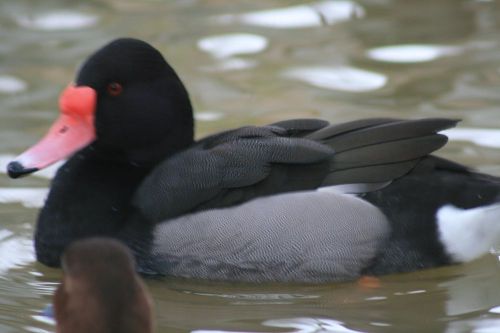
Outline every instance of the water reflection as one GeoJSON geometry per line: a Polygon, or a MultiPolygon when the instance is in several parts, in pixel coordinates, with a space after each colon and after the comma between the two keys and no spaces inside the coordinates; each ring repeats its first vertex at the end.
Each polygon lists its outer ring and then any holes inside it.
{"type": "Polygon", "coordinates": [[[198,41],[198,47],[202,50],[211,54],[217,58],[222,58],[229,57],[240,54],[251,54],[261,52],[267,47],[268,43],[267,39],[262,36],[251,34],[243,34],[233,34],[213,36],[206,37],[198,41]]]}
{"type": "MultiPolygon", "coordinates": [[[[302,318],[281,319],[277,319],[267,320],[262,323],[263,326],[290,329],[281,332],[292,333],[362,333],[361,331],[353,330],[345,327],[344,323],[333,319],[315,318],[310,318],[306,317],[302,318]]],[[[255,332],[242,332],[228,331],[206,330],[195,330],[191,333],[257,333],[255,332]]]]}
{"type": "Polygon", "coordinates": [[[263,325],[272,327],[287,328],[295,328],[295,330],[289,332],[303,333],[324,332],[333,332],[358,333],[362,331],[352,330],[344,327],[345,323],[335,320],[331,319],[315,318],[293,318],[291,319],[277,319],[264,321],[263,325]]]}
{"type": "Polygon", "coordinates": [[[366,42],[369,47],[384,45],[395,45],[419,43],[423,42],[436,45],[446,44],[452,41],[462,41],[472,36],[478,27],[476,18],[476,14],[482,10],[490,11],[496,9],[490,8],[475,8],[473,3],[461,3],[459,6],[455,0],[421,0],[419,1],[393,1],[389,2],[369,1],[362,2],[367,14],[370,20],[359,20],[355,29],[358,38],[366,42]]]}
{"type": "Polygon", "coordinates": [[[500,319],[496,319],[474,318],[476,319],[467,320],[452,322],[446,330],[445,333],[496,333],[500,331],[500,319]]]}
{"type": "Polygon", "coordinates": [[[194,114],[195,120],[205,122],[216,121],[221,119],[225,116],[220,112],[210,111],[202,111],[204,112],[199,111],[194,114]]]}
{"type": "Polygon", "coordinates": [[[202,50],[210,54],[218,60],[218,61],[215,65],[203,67],[208,71],[218,71],[239,70],[251,68],[257,66],[257,61],[248,59],[244,59],[233,57],[236,55],[260,53],[268,47],[268,40],[260,35],[235,33],[231,34],[206,37],[198,41],[198,47],[202,50]]]}
{"type": "Polygon", "coordinates": [[[500,306],[496,306],[498,307],[494,307],[489,310],[490,313],[493,313],[500,314],[500,306]]]}
{"type": "Polygon", "coordinates": [[[21,203],[24,207],[29,208],[38,208],[42,207],[48,194],[48,188],[0,188],[0,203],[6,204],[15,203],[21,203]]]}
{"type": "Polygon", "coordinates": [[[285,77],[291,78],[303,81],[317,87],[334,90],[353,92],[365,92],[380,89],[386,84],[387,78],[381,74],[347,66],[340,66],[336,67],[304,67],[291,69],[284,72],[285,77]]]}
{"type": "MultiPolygon", "coordinates": [[[[448,297],[445,303],[445,307],[446,315],[451,317],[473,313],[480,311],[487,311],[489,312],[500,304],[500,290],[498,287],[498,281],[491,276],[491,270],[485,270],[477,267],[477,263],[470,266],[477,268],[470,274],[464,274],[463,276],[440,283],[438,287],[446,289],[448,297]]],[[[499,270],[498,264],[493,262],[492,267],[494,271],[496,265],[499,270]]],[[[490,262],[495,260],[492,258],[484,258],[490,262]]]]}
{"type": "Polygon", "coordinates": [[[233,58],[227,58],[219,60],[215,65],[207,66],[202,67],[202,69],[208,72],[227,71],[238,70],[249,69],[257,66],[257,61],[249,59],[245,59],[232,57],[233,58]]]}
{"type": "Polygon", "coordinates": [[[444,56],[456,55],[460,52],[459,48],[449,46],[431,45],[420,45],[415,44],[411,45],[399,45],[379,47],[368,50],[367,53],[368,57],[374,60],[386,62],[399,63],[418,63],[432,61],[444,56]]]}
{"type": "Polygon", "coordinates": [[[40,315],[33,315],[32,318],[42,323],[43,323],[55,326],[55,322],[53,314],[52,315],[48,315],[48,314],[43,313],[40,315]]]}
{"type": "Polygon", "coordinates": [[[443,133],[448,136],[450,140],[464,141],[468,141],[480,146],[496,148],[500,148],[500,130],[494,129],[468,128],[459,127],[457,128],[445,131],[443,133]]]}
{"type": "Polygon", "coordinates": [[[42,13],[29,16],[20,16],[16,17],[16,20],[19,25],[25,28],[48,31],[61,30],[73,30],[86,28],[94,25],[98,22],[98,18],[96,16],[79,12],[71,11],[56,11],[52,12],[42,13]]]}
{"type": "Polygon", "coordinates": [[[27,88],[27,83],[24,81],[16,77],[8,75],[0,75],[0,93],[5,94],[9,94],[18,93],[26,90],[27,88]]]}
{"type": "Polygon", "coordinates": [[[29,263],[34,262],[35,258],[31,240],[15,236],[10,230],[0,229],[0,274],[5,274],[9,270],[24,266],[29,263]]]}
{"type": "Polygon", "coordinates": [[[303,5],[259,11],[236,15],[226,15],[218,17],[218,22],[227,24],[235,22],[265,27],[282,29],[289,28],[304,28],[320,26],[324,23],[328,25],[338,23],[349,20],[355,17],[362,17],[365,13],[361,6],[351,1],[339,0],[341,1],[329,1],[315,2],[303,5]]]}
{"type": "Polygon", "coordinates": [[[254,305],[261,304],[259,305],[270,304],[293,304],[296,300],[315,299],[321,297],[317,295],[282,293],[215,293],[205,292],[187,291],[187,290],[183,293],[196,295],[200,296],[222,298],[222,299],[231,300],[231,304],[238,305],[254,305]]]}

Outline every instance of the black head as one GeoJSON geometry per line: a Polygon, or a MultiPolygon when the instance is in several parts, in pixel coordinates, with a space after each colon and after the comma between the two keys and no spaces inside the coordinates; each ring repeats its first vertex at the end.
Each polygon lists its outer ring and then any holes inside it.
{"type": "Polygon", "coordinates": [[[97,102],[95,116],[95,127],[98,143],[107,148],[126,153],[129,158],[136,163],[153,162],[167,154],[183,148],[192,143],[193,137],[193,121],[192,110],[188,94],[180,79],[158,50],[140,40],[129,38],[121,38],[113,41],[94,53],[82,66],[76,79],[76,86],[89,86],[97,92],[97,102]]]}

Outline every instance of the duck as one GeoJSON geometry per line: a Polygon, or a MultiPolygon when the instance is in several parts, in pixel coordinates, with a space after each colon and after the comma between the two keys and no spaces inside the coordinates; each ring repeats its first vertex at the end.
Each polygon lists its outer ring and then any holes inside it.
{"type": "Polygon", "coordinates": [[[80,68],[73,83],[63,90],[59,99],[60,114],[43,139],[7,164],[7,172],[12,179],[27,175],[67,158],[52,180],[48,196],[36,222],[34,243],[37,261],[52,267],[60,267],[62,253],[71,242],[88,237],[112,237],[125,243],[135,255],[137,271],[143,274],[242,282],[296,282],[317,283],[355,280],[363,276],[376,276],[468,262],[484,255],[500,240],[499,205],[500,179],[432,154],[448,142],[442,131],[456,126],[458,120],[442,118],[407,119],[369,118],[334,124],[322,119],[289,119],[262,126],[246,126],[216,133],[195,141],[193,111],[188,92],[178,75],[159,51],[147,42],[132,38],[119,38],[108,43],[91,55],[80,68]]]}
{"type": "Polygon", "coordinates": [[[56,322],[56,333],[79,333],[88,332],[103,333],[118,332],[141,333],[152,333],[154,329],[154,321],[153,316],[154,308],[151,296],[135,269],[134,259],[127,246],[115,239],[102,237],[91,237],[77,240],[69,245],[62,256],[63,278],[53,297],[53,310],[56,322]]]}

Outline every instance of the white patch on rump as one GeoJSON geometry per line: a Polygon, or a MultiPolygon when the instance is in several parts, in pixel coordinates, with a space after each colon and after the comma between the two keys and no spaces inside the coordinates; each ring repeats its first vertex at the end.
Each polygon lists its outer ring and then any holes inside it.
{"type": "Polygon", "coordinates": [[[468,209],[463,209],[448,205],[441,207],[436,214],[439,235],[441,242],[450,256],[457,262],[467,262],[475,259],[489,252],[491,248],[500,242],[500,204],[492,204],[492,205],[468,209]]]}

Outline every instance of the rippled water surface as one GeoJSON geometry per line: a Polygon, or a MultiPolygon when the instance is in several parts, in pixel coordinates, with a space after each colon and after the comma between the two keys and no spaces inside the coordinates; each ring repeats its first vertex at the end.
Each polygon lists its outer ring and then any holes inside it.
{"type": "MultiPolygon", "coordinates": [[[[116,36],[133,36],[148,40],[164,53],[188,86],[196,109],[198,135],[245,124],[263,124],[291,117],[321,117],[334,122],[363,117],[450,117],[463,119],[459,129],[447,131],[452,141],[439,154],[500,176],[500,2],[492,0],[453,0],[271,1],[192,0],[176,1],[95,0],[91,1],[17,0],[0,2],[0,162],[3,171],[7,160],[39,139],[56,116],[58,92],[73,78],[74,70],[90,52],[116,36]]],[[[500,270],[498,255],[493,253],[471,264],[383,277],[379,288],[368,288],[355,283],[318,285],[257,285],[216,283],[167,279],[147,282],[156,302],[158,332],[220,331],[253,332],[500,332],[500,270]]],[[[37,210],[43,201],[53,169],[35,176],[15,181],[2,174],[0,180],[0,332],[53,332],[55,326],[39,313],[50,301],[61,271],[47,268],[33,261],[32,236],[37,210]]]]}

